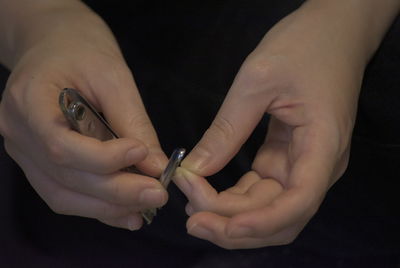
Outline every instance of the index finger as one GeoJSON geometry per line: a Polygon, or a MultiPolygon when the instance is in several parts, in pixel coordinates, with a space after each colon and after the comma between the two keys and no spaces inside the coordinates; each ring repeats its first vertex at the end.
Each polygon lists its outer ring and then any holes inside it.
{"type": "Polygon", "coordinates": [[[245,75],[240,71],[215,118],[212,123],[198,143],[182,163],[182,166],[201,176],[208,176],[214,174],[224,167],[237,152],[250,135],[267,110],[267,106],[272,100],[271,95],[268,91],[264,90],[265,85],[260,85],[249,77],[243,78],[245,75]]]}
{"type": "Polygon", "coordinates": [[[31,152],[38,155],[33,155],[34,159],[43,157],[47,157],[46,161],[50,161],[58,165],[101,174],[114,172],[142,161],[147,156],[147,149],[139,140],[131,138],[118,139],[102,142],[93,138],[84,136],[74,131],[70,130],[67,121],[62,112],[58,104],[58,97],[60,89],[48,86],[45,83],[34,86],[38,88],[39,93],[32,96],[35,107],[29,107],[29,127],[39,139],[38,142],[31,142],[32,136],[27,136],[24,131],[18,131],[14,135],[25,141],[25,146],[32,148],[31,152]],[[45,154],[37,154],[40,150],[45,150],[45,154]]]}
{"type": "Polygon", "coordinates": [[[136,165],[144,172],[152,176],[159,176],[162,170],[165,166],[168,160],[161,148],[154,128],[147,114],[132,75],[127,66],[120,66],[114,69],[110,68],[109,73],[97,81],[90,81],[89,84],[93,92],[91,97],[95,100],[109,122],[114,129],[121,137],[137,139],[146,145],[149,153],[144,161],[136,165]]]}
{"type": "Polygon", "coordinates": [[[282,191],[282,187],[280,183],[273,179],[261,178],[256,172],[252,171],[245,173],[237,184],[219,193],[203,178],[186,170],[179,168],[175,174],[174,180],[177,186],[181,189],[188,199],[187,211],[189,215],[199,211],[207,211],[215,213],[219,215],[228,216],[233,216],[242,212],[257,208],[263,207],[270,203],[282,191]]]}

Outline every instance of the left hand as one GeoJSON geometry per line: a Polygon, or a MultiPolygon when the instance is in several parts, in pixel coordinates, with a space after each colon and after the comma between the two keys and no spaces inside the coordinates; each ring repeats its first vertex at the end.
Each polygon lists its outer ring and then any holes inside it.
{"type": "Polygon", "coordinates": [[[340,28],[317,10],[309,11],[304,7],[286,17],[271,29],[242,66],[225,100],[214,121],[201,140],[183,162],[176,174],[175,182],[190,200],[186,208],[190,217],[186,225],[190,234],[225,248],[251,248],[291,243],[318,209],[327,191],[338,179],[347,167],[351,136],[356,114],[358,97],[363,73],[367,60],[361,50],[354,52],[352,29],[340,28]],[[219,193],[203,177],[214,174],[224,167],[237,152],[266,113],[271,115],[267,136],[252,164],[252,170],[243,175],[235,186],[219,193]]]}

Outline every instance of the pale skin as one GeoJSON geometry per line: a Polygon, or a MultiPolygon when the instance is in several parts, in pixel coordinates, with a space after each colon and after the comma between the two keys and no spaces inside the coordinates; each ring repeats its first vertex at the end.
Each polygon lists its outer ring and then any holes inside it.
{"type": "Polygon", "coordinates": [[[187,223],[188,233],[225,248],[251,248],[286,244],[292,242],[317,210],[327,191],[339,178],[347,166],[351,136],[356,114],[357,102],[364,69],[369,59],[377,47],[391,21],[399,9],[399,1],[313,1],[309,0],[299,9],[282,20],[269,31],[243,64],[213,123],[196,146],[183,162],[182,169],[178,170],[175,181],[190,201],[185,209],[190,217],[187,223]],[[234,186],[218,194],[204,177],[214,174],[224,167],[247,139],[259,121],[266,113],[271,115],[267,136],[252,164],[252,170],[244,174],[234,186]]]}
{"type": "MultiPolygon", "coordinates": [[[[30,1],[7,1],[1,0],[2,11],[8,10],[5,14],[13,27],[8,27],[3,31],[2,54],[5,64],[13,71],[5,89],[0,109],[0,128],[5,140],[5,148],[10,155],[22,168],[31,184],[51,209],[60,214],[75,215],[94,218],[112,226],[135,230],[140,228],[143,223],[140,211],[147,208],[159,207],[165,204],[168,198],[167,193],[156,179],[146,176],[126,173],[118,170],[131,165],[136,165],[146,174],[158,177],[166,165],[167,159],[161,149],[155,132],[144,108],[133,78],[110,31],[101,19],[78,1],[69,0],[59,1],[48,0],[30,1]],[[122,138],[117,140],[103,142],[80,135],[70,129],[58,105],[57,97],[63,87],[77,88],[106,116],[112,126],[122,138]]],[[[7,18],[1,15],[3,28],[7,18]]]]}
{"type": "MultiPolygon", "coordinates": [[[[213,123],[182,164],[174,181],[188,198],[187,212],[190,216],[186,225],[190,234],[225,248],[251,248],[290,243],[315,213],[329,188],[341,176],[347,165],[351,135],[355,119],[358,95],[365,66],[376,49],[400,7],[399,0],[309,0],[299,9],[285,18],[272,28],[243,64],[213,123]],[[265,114],[271,114],[269,130],[264,144],[258,151],[251,170],[242,176],[236,185],[218,194],[204,177],[217,173],[233,157],[265,114]]],[[[94,218],[112,226],[136,230],[143,224],[139,211],[145,208],[160,207],[168,201],[167,193],[157,181],[151,177],[120,172],[123,167],[136,165],[149,176],[158,176],[165,166],[167,160],[144,108],[132,76],[110,31],[100,18],[76,0],[26,0],[12,1],[0,0],[0,30],[0,60],[12,70],[0,107],[0,132],[4,136],[6,150],[22,168],[33,187],[51,208],[58,213],[94,218]],[[80,135],[69,128],[58,107],[57,96],[63,87],[79,88],[104,114],[123,139],[102,142],[80,135]]]]}

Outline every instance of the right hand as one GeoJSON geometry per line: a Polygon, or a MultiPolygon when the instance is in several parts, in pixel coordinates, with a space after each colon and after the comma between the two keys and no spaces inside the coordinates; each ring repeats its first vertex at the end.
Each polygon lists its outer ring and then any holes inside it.
{"type": "Polygon", "coordinates": [[[139,212],[144,209],[163,206],[168,199],[167,192],[155,178],[119,171],[123,168],[134,165],[150,176],[158,177],[168,161],[160,147],[156,133],[148,117],[131,73],[123,59],[117,44],[107,27],[96,15],[90,18],[81,23],[73,20],[60,23],[39,40],[27,45],[14,65],[11,75],[6,86],[0,106],[0,132],[4,137],[6,151],[21,167],[32,186],[53,211],[61,214],[82,216],[97,219],[108,225],[135,230],[141,227],[143,222],[139,212]],[[102,142],[79,134],[71,130],[58,105],[58,95],[64,87],[77,88],[97,109],[103,113],[113,128],[123,138],[102,142]]]}

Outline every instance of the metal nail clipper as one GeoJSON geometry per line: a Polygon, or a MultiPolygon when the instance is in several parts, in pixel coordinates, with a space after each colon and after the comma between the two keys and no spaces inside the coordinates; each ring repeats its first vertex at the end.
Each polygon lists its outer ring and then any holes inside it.
{"type": "MultiPolygon", "coordinates": [[[[66,88],[59,94],[59,104],[61,109],[69,123],[72,129],[84,135],[104,141],[112,139],[119,138],[116,132],[111,127],[101,114],[99,114],[96,110],[84,97],[80,95],[78,91],[70,88],[66,88]]],[[[165,169],[162,174],[159,180],[166,190],[174,174],[176,169],[180,164],[185,154],[185,149],[179,148],[174,150],[165,169]]],[[[142,216],[147,223],[150,224],[156,214],[157,209],[148,209],[141,212],[142,216]]],[[[123,171],[140,174],[144,174],[133,166],[124,169],[123,171]]]]}

